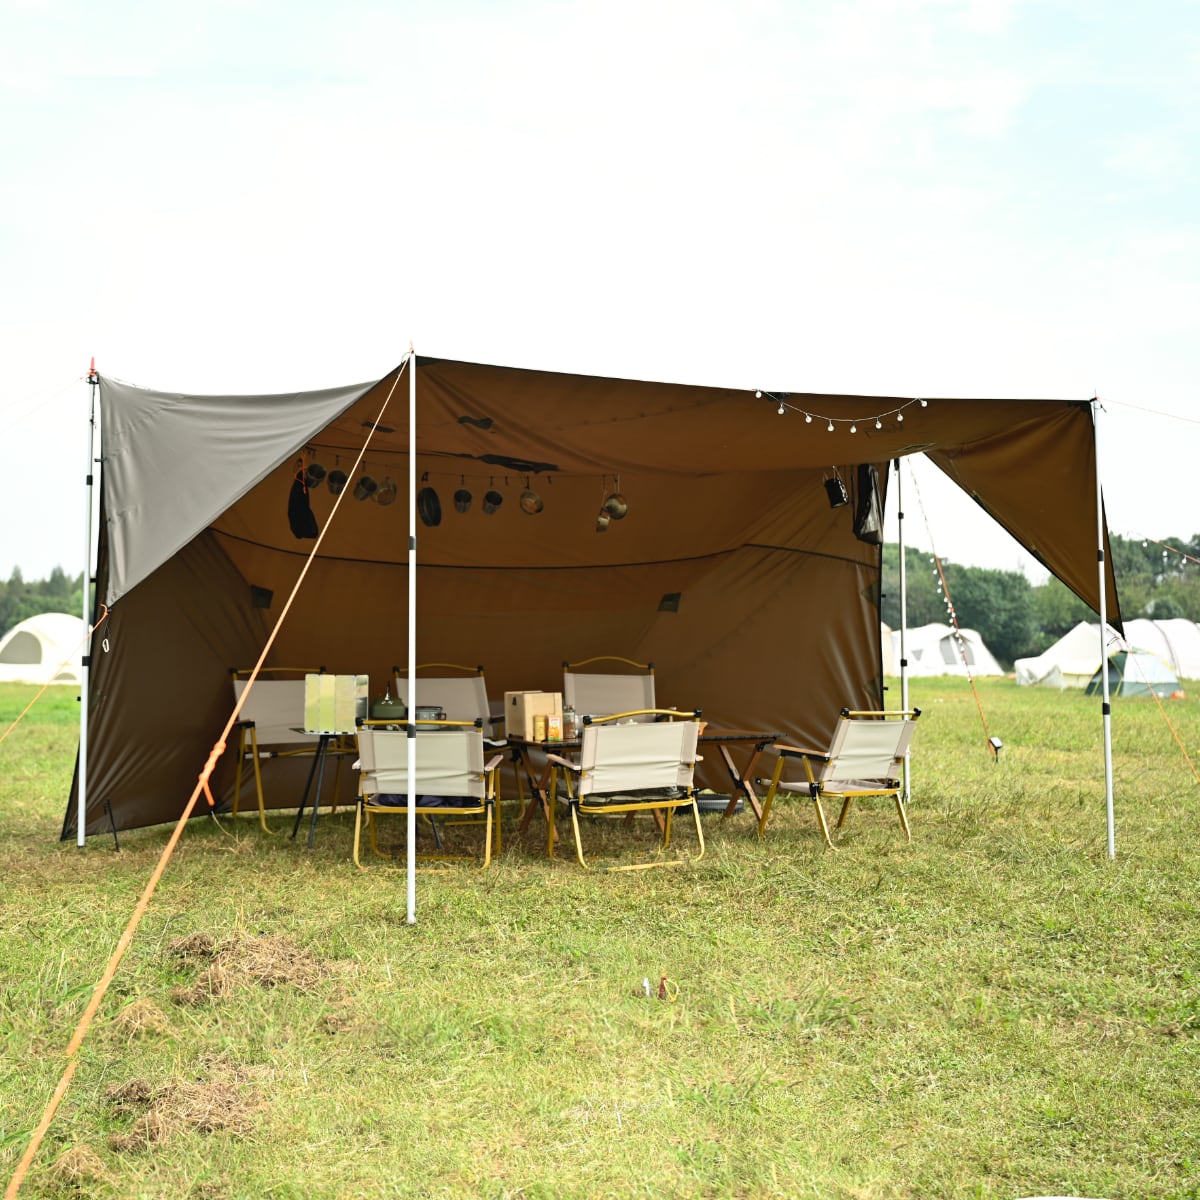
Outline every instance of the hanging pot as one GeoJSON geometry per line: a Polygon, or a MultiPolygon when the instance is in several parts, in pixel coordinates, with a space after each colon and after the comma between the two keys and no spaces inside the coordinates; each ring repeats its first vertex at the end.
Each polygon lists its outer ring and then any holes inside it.
{"type": "Polygon", "coordinates": [[[374,496],[375,501],[382,506],[386,506],[392,504],[395,500],[397,496],[397,486],[388,478],[384,482],[374,496]]]}
{"type": "Polygon", "coordinates": [[[494,490],[490,490],[483,496],[483,511],[487,514],[492,514],[500,507],[503,501],[502,494],[494,490]]]}
{"type": "Polygon", "coordinates": [[[455,491],[453,498],[455,510],[459,513],[464,513],[468,511],[471,505],[473,498],[472,493],[464,487],[461,487],[455,491]]]}
{"type": "Polygon", "coordinates": [[[442,517],[440,500],[436,492],[432,487],[426,486],[417,493],[417,508],[419,517],[424,524],[431,527],[439,525],[442,517]]]}
{"type": "Polygon", "coordinates": [[[527,487],[521,494],[519,501],[522,511],[531,515],[536,514],[541,512],[544,506],[541,498],[538,494],[527,487]]]}
{"type": "Polygon", "coordinates": [[[317,487],[326,477],[326,470],[322,465],[316,462],[312,462],[308,466],[305,472],[305,483],[309,489],[317,487]]]}
{"type": "Polygon", "coordinates": [[[378,490],[378,482],[368,475],[362,475],[355,486],[354,493],[355,499],[362,501],[370,498],[378,490]]]}
{"type": "Polygon", "coordinates": [[[602,510],[615,520],[623,519],[627,515],[628,507],[625,497],[619,492],[612,492],[607,495],[602,504],[602,510]]]}
{"type": "Polygon", "coordinates": [[[598,533],[602,533],[608,530],[611,518],[609,513],[602,507],[597,516],[595,530],[598,533]]]}
{"type": "Polygon", "coordinates": [[[339,469],[335,469],[328,473],[326,482],[330,492],[335,496],[340,494],[344,489],[348,480],[347,474],[339,469]]]}

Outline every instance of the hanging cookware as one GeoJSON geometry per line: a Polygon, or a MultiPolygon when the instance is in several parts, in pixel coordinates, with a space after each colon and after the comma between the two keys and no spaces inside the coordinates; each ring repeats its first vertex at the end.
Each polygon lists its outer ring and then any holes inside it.
{"type": "Polygon", "coordinates": [[[521,494],[519,501],[522,511],[527,514],[533,515],[541,512],[544,506],[541,497],[527,486],[521,494]]]}
{"type": "Polygon", "coordinates": [[[456,512],[460,513],[464,513],[468,511],[471,505],[473,498],[472,493],[464,487],[461,487],[454,492],[453,501],[456,512]]]}
{"type": "Polygon", "coordinates": [[[382,506],[386,506],[392,504],[395,500],[397,496],[397,488],[394,482],[387,478],[376,493],[374,498],[377,503],[382,506]]]}
{"type": "Polygon", "coordinates": [[[613,491],[606,496],[602,504],[602,508],[612,519],[617,520],[623,519],[627,513],[628,507],[625,497],[618,491],[613,491]]]}
{"type": "Polygon", "coordinates": [[[597,516],[595,530],[598,533],[602,533],[608,530],[611,518],[609,513],[602,507],[597,516]]]}
{"type": "Polygon", "coordinates": [[[348,480],[347,473],[338,469],[334,469],[328,473],[326,482],[330,492],[337,497],[344,489],[348,480]]]}
{"type": "Polygon", "coordinates": [[[490,490],[483,496],[483,511],[487,514],[491,514],[497,511],[503,502],[503,498],[502,494],[494,490],[490,490]]]}
{"type": "Polygon", "coordinates": [[[326,469],[319,463],[315,462],[311,462],[306,469],[305,474],[305,483],[309,489],[317,487],[326,477],[326,469]]]}
{"type": "Polygon", "coordinates": [[[378,482],[368,475],[363,474],[355,485],[354,494],[355,499],[361,501],[369,499],[378,489],[378,482]]]}
{"type": "Polygon", "coordinates": [[[429,486],[425,486],[417,493],[417,508],[420,519],[427,526],[433,527],[440,524],[442,514],[440,500],[435,490],[429,486]]]}

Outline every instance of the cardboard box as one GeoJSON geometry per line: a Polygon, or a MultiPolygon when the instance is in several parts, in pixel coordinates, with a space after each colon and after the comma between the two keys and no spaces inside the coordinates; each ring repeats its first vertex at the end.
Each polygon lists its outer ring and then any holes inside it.
{"type": "Polygon", "coordinates": [[[557,718],[561,730],[562,706],[562,693],[549,693],[537,691],[505,692],[505,729],[507,736],[523,738],[530,741],[534,740],[534,718],[540,716],[557,718]]]}

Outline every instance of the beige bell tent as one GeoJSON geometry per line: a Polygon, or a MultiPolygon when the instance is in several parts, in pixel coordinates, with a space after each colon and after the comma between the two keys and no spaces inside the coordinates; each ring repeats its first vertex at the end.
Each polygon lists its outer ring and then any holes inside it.
{"type": "MultiPolygon", "coordinates": [[[[890,460],[922,451],[1088,604],[1098,607],[1095,461],[1090,403],[1080,401],[940,399],[768,393],[615,379],[412,357],[377,383],[282,395],[188,396],[99,379],[102,439],[99,595],[110,613],[93,646],[88,686],[86,833],[162,822],[178,816],[232,707],[229,669],[254,663],[314,543],[306,534],[329,518],[335,502],[327,483],[334,471],[348,472],[368,437],[363,468],[348,480],[338,510],[268,662],[368,675],[376,695],[404,656],[407,636],[409,452],[415,447],[421,518],[416,548],[416,660],[484,664],[490,695],[518,689],[560,689],[562,661],[613,653],[655,663],[658,695],[666,703],[700,710],[715,725],[775,731],[800,744],[825,744],[842,707],[875,708],[883,701],[880,613],[881,549],[861,520],[886,493],[890,460]],[[628,512],[598,531],[601,502],[619,492],[628,512]],[[416,371],[416,426],[410,439],[406,398],[409,368],[416,371]],[[296,471],[315,462],[326,476],[297,494],[296,471]],[[832,464],[850,502],[833,508],[832,464]]],[[[213,781],[221,805],[231,803],[232,753],[225,753],[213,781]]],[[[296,804],[297,788],[271,788],[269,804],[296,804]]],[[[1109,613],[1120,620],[1109,571],[1109,613]]],[[[62,833],[77,829],[73,802],[62,833]]]]}

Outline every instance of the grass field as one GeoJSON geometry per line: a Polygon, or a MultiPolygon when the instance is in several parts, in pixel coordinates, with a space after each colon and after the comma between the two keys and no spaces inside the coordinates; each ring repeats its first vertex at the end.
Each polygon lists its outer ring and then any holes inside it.
{"type": "MultiPolygon", "coordinates": [[[[978,684],[990,730],[1006,743],[998,764],[987,753],[974,697],[964,681],[916,680],[911,699],[925,709],[915,740],[911,846],[888,808],[855,810],[836,854],[824,850],[808,803],[781,802],[761,842],[749,817],[705,816],[708,855],[690,867],[621,875],[585,873],[569,859],[548,863],[535,839],[508,846],[487,874],[465,869],[418,879],[418,924],[406,926],[404,872],[386,864],[358,873],[349,861],[353,815],[321,816],[314,852],[289,839],[290,819],[278,814],[270,837],[253,822],[192,822],[80,1053],[79,1070],[20,1195],[123,1197],[850,1197],[1200,1197],[1200,854],[1200,785],[1152,701],[1113,701],[1118,860],[1107,859],[1099,701],[994,681],[978,684]],[[666,973],[674,1000],[645,999],[641,980],[666,973]]],[[[57,842],[77,737],[75,693],[56,689],[0,747],[0,1038],[0,1177],[8,1179],[62,1071],[64,1047],[170,831],[159,828],[92,840],[85,851],[57,842]]],[[[1200,700],[1166,704],[1183,744],[1200,769],[1200,700]]],[[[0,687],[0,732],[34,692],[0,687]]]]}

